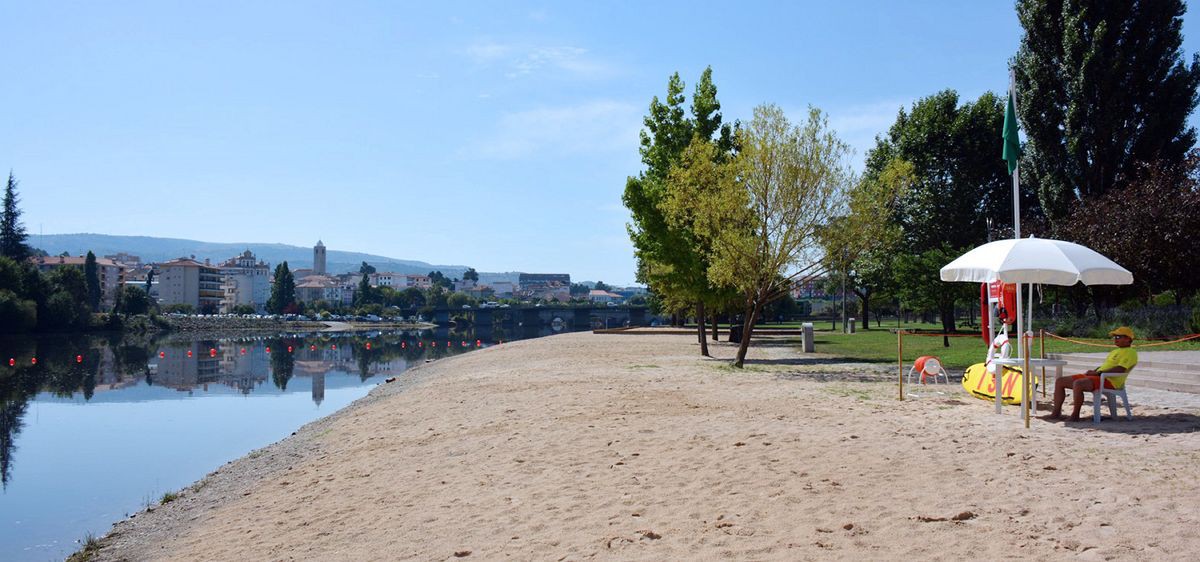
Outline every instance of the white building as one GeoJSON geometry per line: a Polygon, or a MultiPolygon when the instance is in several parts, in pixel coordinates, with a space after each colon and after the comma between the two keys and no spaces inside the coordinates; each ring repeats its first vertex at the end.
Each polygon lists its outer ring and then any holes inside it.
{"type": "Polygon", "coordinates": [[[247,250],[241,255],[227,260],[219,265],[223,281],[222,285],[223,297],[221,304],[221,312],[226,313],[232,312],[233,308],[240,305],[253,306],[257,312],[263,312],[271,291],[272,273],[268,264],[257,260],[251,251],[247,250]]]}

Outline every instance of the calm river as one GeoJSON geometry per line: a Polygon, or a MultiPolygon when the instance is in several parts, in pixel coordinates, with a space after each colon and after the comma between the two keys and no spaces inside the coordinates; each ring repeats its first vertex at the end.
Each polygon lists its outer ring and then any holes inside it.
{"type": "MultiPolygon", "coordinates": [[[[134,336],[29,337],[0,340],[0,561],[59,560],[78,549],[84,536],[105,534],[113,522],[161,501],[164,494],[187,486],[223,464],[286,437],[302,425],[340,409],[392,375],[404,379],[406,370],[423,362],[478,349],[474,334],[441,331],[340,334],[310,334],[232,339],[189,339],[177,336],[160,340],[134,336]]],[[[483,347],[518,335],[491,334],[478,344],[483,347]]]]}

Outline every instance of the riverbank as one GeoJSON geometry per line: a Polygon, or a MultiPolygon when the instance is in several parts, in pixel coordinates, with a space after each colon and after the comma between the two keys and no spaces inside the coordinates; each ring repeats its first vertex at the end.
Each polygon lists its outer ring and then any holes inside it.
{"type": "Polygon", "coordinates": [[[1200,548],[1195,511],[1200,485],[1192,476],[1200,454],[1200,410],[1185,403],[1154,405],[1133,389],[1134,422],[1052,423],[1039,420],[1027,431],[1012,407],[1001,416],[955,387],[918,399],[896,402],[892,366],[844,363],[796,354],[792,345],[756,344],[747,371],[727,367],[735,349],[725,342],[711,345],[716,359],[699,358],[694,337],[580,334],[514,342],[423,365],[334,415],[302,427],[294,436],[226,465],[164,504],[117,524],[91,559],[499,559],[793,559],[1066,557],[1105,559],[1185,559],[1200,548]]]}

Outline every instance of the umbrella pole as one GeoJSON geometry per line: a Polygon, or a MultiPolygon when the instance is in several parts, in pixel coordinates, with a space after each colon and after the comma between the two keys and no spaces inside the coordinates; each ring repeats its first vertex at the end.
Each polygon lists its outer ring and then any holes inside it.
{"type": "MultiPolygon", "coordinates": [[[[1025,318],[1023,312],[1024,308],[1022,286],[1023,285],[1017,282],[1016,289],[1017,327],[1018,339],[1018,348],[1017,346],[1018,359],[1024,359],[1025,355],[1023,346],[1025,326],[1025,318]]],[[[1026,401],[1028,397],[1025,392],[1023,395],[1021,404],[1023,409],[1027,406],[1026,401]]],[[[1021,372],[1022,381],[1027,380],[1028,372],[1027,368],[1021,372]]],[[[1000,405],[999,392],[998,390],[997,409],[1000,405]]],[[[1002,368],[997,371],[1003,371],[1002,368]]]]}
{"type": "Polygon", "coordinates": [[[903,387],[904,383],[903,362],[902,358],[903,354],[902,338],[903,330],[897,330],[898,344],[898,378],[899,398],[900,402],[904,400],[904,391],[903,387]]]}

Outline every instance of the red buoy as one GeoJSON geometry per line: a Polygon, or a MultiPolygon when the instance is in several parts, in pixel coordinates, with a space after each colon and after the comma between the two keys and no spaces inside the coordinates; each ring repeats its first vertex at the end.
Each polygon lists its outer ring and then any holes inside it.
{"type": "Polygon", "coordinates": [[[82,355],[77,355],[76,358],[76,362],[78,363],[82,363],[83,358],[82,355]]]}
{"type": "Polygon", "coordinates": [[[161,351],[159,353],[159,358],[165,358],[165,352],[161,351]]]}
{"type": "Polygon", "coordinates": [[[293,352],[293,346],[289,346],[288,345],[287,350],[289,353],[293,352]]]}
{"type": "Polygon", "coordinates": [[[271,354],[271,350],[269,346],[268,345],[265,349],[265,352],[269,354],[270,352],[271,354]]]}
{"type": "Polygon", "coordinates": [[[37,364],[37,360],[36,357],[32,357],[34,358],[31,358],[31,364],[35,365],[37,364]]]}
{"type": "Polygon", "coordinates": [[[336,344],[332,344],[331,346],[331,350],[336,350],[337,348],[336,344]]]}
{"type": "Polygon", "coordinates": [[[372,349],[371,348],[371,344],[372,343],[368,342],[365,344],[365,348],[368,350],[372,349]]]}
{"type": "Polygon", "coordinates": [[[187,357],[191,358],[193,355],[193,354],[192,350],[188,350],[187,353],[187,357]]]}
{"type": "Polygon", "coordinates": [[[210,357],[215,357],[217,352],[215,348],[210,348],[210,357]]]}
{"type": "Polygon", "coordinates": [[[15,360],[14,358],[10,358],[8,363],[10,367],[13,366],[15,366],[15,360]]]}

